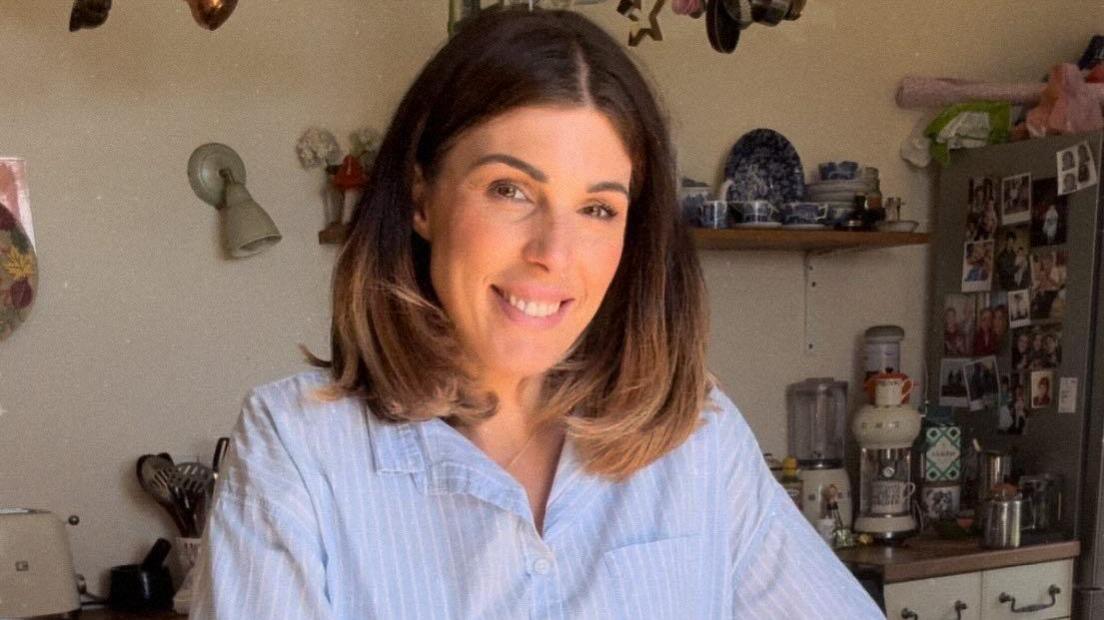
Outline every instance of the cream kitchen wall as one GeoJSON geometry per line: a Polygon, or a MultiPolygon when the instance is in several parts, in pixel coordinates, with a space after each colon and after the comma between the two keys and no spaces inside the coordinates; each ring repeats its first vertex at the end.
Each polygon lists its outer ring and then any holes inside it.
{"type": "MultiPolygon", "coordinates": [[[[320,172],[300,169],[292,146],[306,126],[323,125],[343,136],[363,124],[381,128],[420,66],[444,40],[446,0],[344,0],[243,2],[219,32],[205,32],[192,22],[185,3],[175,0],[119,1],[100,29],[67,33],[70,0],[0,1],[0,154],[26,157],[42,281],[31,320],[0,345],[0,505],[34,506],[82,518],[71,532],[78,569],[101,591],[107,566],[137,560],[156,536],[172,534],[169,522],[136,485],[132,466],[138,454],[162,451],[208,459],[216,436],[231,430],[245,389],[301,369],[296,343],[327,353],[328,277],[335,249],[318,245],[320,172]],[[191,149],[209,140],[227,143],[243,155],[249,190],[277,221],[285,240],[265,254],[233,263],[220,257],[215,211],[192,195],[184,172],[191,149]]],[[[648,41],[635,50],[659,89],[672,118],[684,174],[716,182],[728,147],[746,130],[770,126],[791,138],[809,169],[821,160],[851,158],[881,169],[885,194],[905,197],[907,215],[927,223],[931,173],[908,168],[896,151],[921,114],[895,107],[893,93],[905,73],[999,80],[1036,80],[1053,63],[1077,58],[1092,33],[1104,31],[1104,4],[1097,0],[926,2],[811,0],[801,21],[747,30],[736,53],[728,57],[709,50],[703,23],[665,13],[663,43],[648,41]]],[[[875,323],[897,323],[906,329],[905,371],[920,376],[928,253],[921,247],[819,257],[811,263],[817,285],[806,305],[802,256],[791,253],[706,252],[702,255],[712,300],[711,366],[770,452],[785,450],[784,387],[809,375],[855,379],[861,331],[875,323]],[[816,349],[805,352],[805,308],[814,321],[816,349]]],[[[624,39],[629,27],[610,2],[581,9],[624,39]]]]}

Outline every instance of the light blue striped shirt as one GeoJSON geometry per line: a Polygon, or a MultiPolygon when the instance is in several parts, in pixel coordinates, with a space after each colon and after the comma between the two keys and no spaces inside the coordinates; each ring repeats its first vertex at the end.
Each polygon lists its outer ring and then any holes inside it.
{"type": "Polygon", "coordinates": [[[306,619],[476,619],[845,618],[852,620],[883,618],[875,604],[808,524],[769,472],[751,431],[733,404],[716,390],[704,424],[685,443],[620,484],[584,473],[570,439],[565,440],[547,505],[543,537],[536,531],[524,487],[444,420],[393,424],[374,417],[354,398],[328,403],[313,399],[310,392],[326,383],[326,373],[312,370],[256,389],[249,394],[233,436],[199,561],[191,618],[306,619]]]}

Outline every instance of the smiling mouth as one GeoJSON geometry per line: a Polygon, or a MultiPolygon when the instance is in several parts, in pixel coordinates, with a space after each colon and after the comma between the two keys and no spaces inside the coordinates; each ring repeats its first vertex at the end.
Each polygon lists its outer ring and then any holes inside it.
{"type": "Polygon", "coordinates": [[[571,299],[563,299],[556,301],[542,301],[528,300],[518,297],[513,294],[492,285],[492,288],[499,297],[504,301],[524,315],[535,318],[545,318],[553,315],[560,311],[563,306],[571,301],[571,299]]]}

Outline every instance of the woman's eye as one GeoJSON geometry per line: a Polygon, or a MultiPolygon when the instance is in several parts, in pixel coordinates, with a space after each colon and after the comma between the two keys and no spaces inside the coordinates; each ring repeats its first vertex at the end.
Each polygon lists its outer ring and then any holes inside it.
{"type": "Polygon", "coordinates": [[[526,201],[528,198],[520,188],[513,183],[505,181],[497,181],[491,184],[490,191],[494,197],[510,200],[526,201]]]}
{"type": "Polygon", "coordinates": [[[612,219],[617,216],[617,211],[605,204],[594,204],[586,207],[582,210],[585,214],[593,216],[599,219],[612,219]]]}

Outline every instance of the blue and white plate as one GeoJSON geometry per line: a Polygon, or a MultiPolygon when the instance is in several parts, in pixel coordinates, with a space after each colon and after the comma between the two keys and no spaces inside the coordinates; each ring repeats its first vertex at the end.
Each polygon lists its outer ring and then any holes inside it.
{"type": "Polygon", "coordinates": [[[725,178],[734,181],[728,188],[726,199],[731,200],[749,200],[764,199],[778,205],[788,202],[801,200],[804,194],[804,175],[801,161],[793,145],[782,134],[770,129],[761,128],[746,133],[733,145],[725,165],[725,178]]]}

